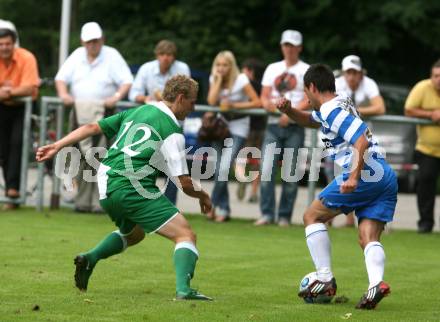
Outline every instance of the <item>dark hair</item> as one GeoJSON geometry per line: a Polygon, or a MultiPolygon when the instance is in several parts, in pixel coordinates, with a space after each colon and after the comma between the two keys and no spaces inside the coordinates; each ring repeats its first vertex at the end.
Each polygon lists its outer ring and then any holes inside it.
{"type": "Polygon", "coordinates": [[[435,68],[439,68],[440,66],[440,59],[438,60],[433,64],[431,69],[435,68]]]}
{"type": "Polygon", "coordinates": [[[304,84],[307,88],[313,83],[319,92],[335,92],[335,78],[333,73],[331,69],[327,65],[323,64],[312,64],[304,75],[304,84]]]}
{"type": "Polygon", "coordinates": [[[245,60],[244,60],[242,64],[242,67],[250,70],[253,71],[255,79],[259,82],[262,78],[264,72],[265,66],[259,59],[255,58],[249,58],[245,60]]]}
{"type": "Polygon", "coordinates": [[[13,30],[5,28],[0,28],[0,38],[9,37],[11,37],[14,43],[16,42],[17,36],[17,35],[13,30]]]}

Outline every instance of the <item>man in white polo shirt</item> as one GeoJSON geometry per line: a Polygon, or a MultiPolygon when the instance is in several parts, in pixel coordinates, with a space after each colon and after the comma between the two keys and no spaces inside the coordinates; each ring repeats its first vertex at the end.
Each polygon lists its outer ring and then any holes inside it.
{"type": "MultiPolygon", "coordinates": [[[[162,100],[162,94],[166,82],[172,77],[176,75],[181,75],[190,76],[190,71],[189,66],[185,63],[176,59],[177,55],[177,47],[175,43],[167,39],[163,39],[156,44],[154,52],[156,56],[155,60],[147,62],[142,65],[137,73],[129,93],[129,100],[142,104],[162,100]]],[[[168,181],[164,195],[174,204],[176,204],[178,190],[174,182],[168,181]]]]}
{"type": "MultiPolygon", "coordinates": [[[[286,176],[293,176],[295,172],[298,149],[303,146],[304,136],[304,129],[291,121],[287,115],[283,114],[281,116],[269,115],[264,140],[261,167],[261,197],[260,204],[261,218],[255,222],[255,225],[265,225],[274,221],[276,212],[275,185],[276,174],[281,156],[280,149],[284,148],[283,161],[291,160],[291,166],[284,169],[291,171],[286,176]]],[[[300,109],[309,109],[309,103],[304,94],[304,88],[303,77],[310,66],[299,59],[302,48],[302,34],[295,30],[287,30],[283,32],[280,43],[284,60],[269,65],[264,72],[262,83],[261,101],[264,108],[269,112],[277,112],[276,102],[283,97],[291,101],[294,107],[300,109]]],[[[278,225],[283,226],[289,226],[297,193],[297,182],[290,180],[282,180],[282,192],[278,208],[278,225]]],[[[283,173],[282,178],[287,178],[283,173]]]]}
{"type": "MultiPolygon", "coordinates": [[[[362,63],[360,57],[355,55],[348,55],[342,61],[342,70],[343,74],[335,80],[336,92],[338,94],[351,97],[355,107],[362,117],[367,116],[383,115],[385,112],[385,103],[379,91],[379,87],[375,81],[369,77],[365,75],[365,71],[362,67],[362,63]]],[[[331,182],[335,178],[334,167],[334,162],[330,159],[326,157],[324,171],[328,182],[331,182]]],[[[351,213],[346,216],[346,227],[354,226],[355,222],[355,216],[351,213]]]]}
{"type": "MultiPolygon", "coordinates": [[[[126,62],[117,50],[104,44],[103,32],[100,26],[95,22],[88,22],[81,28],[81,40],[82,46],[76,49],[67,59],[58,72],[55,78],[58,95],[63,101],[66,106],[74,106],[74,116],[71,121],[77,126],[98,121],[111,112],[117,102],[126,96],[133,81],[133,77],[126,62]]],[[[83,180],[83,171],[92,169],[82,157],[78,179],[78,193],[75,199],[75,209],[79,212],[100,212],[99,196],[96,182],[87,182],[83,180]]],[[[107,142],[101,134],[100,136],[80,142],[80,149],[83,155],[92,147],[106,147],[107,142]]]]}
{"type": "Polygon", "coordinates": [[[344,94],[351,97],[355,106],[362,116],[366,116],[381,115],[385,113],[385,104],[378,87],[377,83],[372,79],[365,75],[360,57],[353,55],[348,55],[342,61],[342,69],[343,75],[337,78],[335,82],[336,88],[336,92],[339,94],[344,94]]]}

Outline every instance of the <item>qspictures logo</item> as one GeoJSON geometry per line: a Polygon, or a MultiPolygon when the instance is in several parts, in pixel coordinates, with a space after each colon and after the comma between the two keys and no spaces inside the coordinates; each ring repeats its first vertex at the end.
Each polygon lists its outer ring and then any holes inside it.
{"type": "MultiPolygon", "coordinates": [[[[62,180],[68,192],[73,189],[73,179],[79,175],[87,182],[98,182],[101,195],[105,193],[108,180],[114,180],[116,176],[126,178],[132,187],[143,197],[149,199],[155,199],[161,196],[171,180],[180,189],[180,181],[172,175],[176,173],[175,167],[179,167],[178,172],[185,168],[187,160],[192,159],[190,171],[196,189],[201,189],[200,180],[214,178],[218,181],[230,181],[230,171],[233,164],[246,165],[248,159],[251,158],[259,161],[261,169],[249,171],[244,175],[240,175],[235,171],[237,181],[249,183],[258,178],[262,181],[271,181],[274,177],[273,173],[279,169],[281,173],[281,180],[285,182],[297,182],[303,179],[308,169],[318,169],[318,171],[310,171],[307,181],[319,181],[319,169],[324,157],[329,155],[324,147],[295,149],[291,148],[282,149],[277,147],[275,143],[268,144],[260,149],[256,147],[238,147],[232,138],[224,139],[222,148],[202,147],[194,151],[188,159],[188,156],[193,147],[178,147],[173,140],[165,141],[154,128],[147,124],[134,124],[130,122],[124,124],[122,131],[108,151],[101,147],[95,147],[90,149],[84,154],[74,147],[68,147],[61,150],[57,156],[55,166],[55,175],[62,180]],[[157,171],[163,172],[166,176],[165,184],[159,189],[146,189],[143,184],[148,177],[155,178],[157,171]],[[81,157],[94,170],[85,170],[79,173],[81,157]],[[111,178],[107,175],[112,171],[111,178]]],[[[361,179],[367,182],[377,182],[382,179],[384,172],[382,164],[367,151],[363,158],[370,170],[362,170],[361,179]]],[[[352,148],[348,148],[335,154],[336,159],[342,159],[351,166],[343,168],[335,162],[333,163],[336,180],[343,180],[341,174],[353,172],[353,164],[357,164],[358,152],[352,148]]],[[[385,150],[379,154],[381,158],[385,158],[385,150]]]]}

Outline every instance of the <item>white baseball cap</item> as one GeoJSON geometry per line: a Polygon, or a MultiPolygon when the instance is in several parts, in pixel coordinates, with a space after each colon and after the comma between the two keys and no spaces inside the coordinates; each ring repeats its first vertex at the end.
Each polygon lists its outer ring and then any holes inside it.
{"type": "Polygon", "coordinates": [[[348,55],[350,56],[346,56],[342,61],[342,69],[344,72],[348,70],[353,69],[357,71],[362,71],[362,65],[360,57],[355,55],[348,55]]]}
{"type": "Polygon", "coordinates": [[[0,20],[0,29],[5,29],[12,30],[16,35],[17,36],[15,44],[16,47],[19,47],[19,43],[18,34],[15,25],[10,21],[5,20],[1,19],[0,20]]]}
{"type": "Polygon", "coordinates": [[[85,24],[84,24],[81,30],[81,40],[85,42],[87,42],[94,39],[98,39],[102,38],[103,33],[101,28],[98,23],[94,22],[89,22],[85,24]]]}
{"type": "Polygon", "coordinates": [[[302,35],[299,31],[293,30],[285,30],[282,34],[280,44],[288,43],[294,45],[294,46],[298,46],[302,44],[302,35]]]}

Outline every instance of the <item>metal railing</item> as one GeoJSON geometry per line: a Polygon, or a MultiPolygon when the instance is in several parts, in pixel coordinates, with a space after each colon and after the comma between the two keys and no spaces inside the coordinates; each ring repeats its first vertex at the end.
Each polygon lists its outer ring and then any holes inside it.
{"type": "Polygon", "coordinates": [[[22,152],[22,156],[20,165],[20,197],[16,198],[0,197],[0,203],[4,203],[23,204],[26,202],[27,192],[27,172],[29,160],[28,155],[30,149],[31,135],[31,127],[32,105],[32,97],[23,97],[17,100],[23,102],[24,102],[25,110],[24,116],[23,131],[22,152]]]}
{"type": "Polygon", "coordinates": [[[427,119],[416,118],[403,116],[393,115],[383,115],[381,116],[376,116],[372,117],[364,118],[367,122],[368,121],[391,123],[413,124],[418,125],[439,125],[427,119]]]}
{"type": "MultiPolygon", "coordinates": [[[[57,140],[61,139],[63,135],[64,115],[64,106],[60,98],[43,96],[41,99],[40,110],[40,123],[39,128],[40,132],[39,139],[39,146],[43,146],[47,144],[47,139],[48,120],[49,112],[55,111],[56,115],[56,138],[57,140]]],[[[37,192],[37,201],[36,205],[37,211],[42,211],[44,203],[44,164],[39,162],[38,167],[37,192]]],[[[52,179],[53,181],[53,187],[50,200],[51,208],[57,208],[59,205],[60,187],[61,181],[55,174],[52,179]]]]}
{"type": "MultiPolygon", "coordinates": [[[[63,135],[64,110],[64,106],[60,98],[54,97],[49,97],[43,96],[41,100],[40,135],[40,145],[45,145],[47,140],[46,133],[47,131],[48,113],[52,111],[56,111],[56,140],[60,139],[63,135]]],[[[400,116],[385,115],[367,118],[367,120],[377,122],[417,124],[433,124],[430,120],[400,116]]],[[[37,210],[40,211],[43,209],[44,201],[44,165],[40,163],[38,166],[38,185],[37,210]]],[[[54,175],[53,178],[53,188],[50,200],[50,207],[53,209],[59,207],[61,180],[54,175]]],[[[258,115],[279,114],[278,112],[270,113],[261,108],[251,109],[231,110],[226,112],[230,113],[248,115],[258,115]]],[[[320,158],[312,157],[312,161],[309,170],[309,176],[316,179],[321,163],[320,158]]],[[[207,105],[195,105],[195,111],[202,112],[216,112],[225,113],[220,108],[207,105]]],[[[311,203],[315,197],[316,186],[317,182],[313,180],[308,180],[308,202],[311,203]]],[[[116,104],[116,109],[125,109],[135,107],[140,105],[131,102],[121,101],[116,104]]],[[[310,150],[318,146],[318,139],[317,130],[313,128],[312,133],[310,150]]]]}

